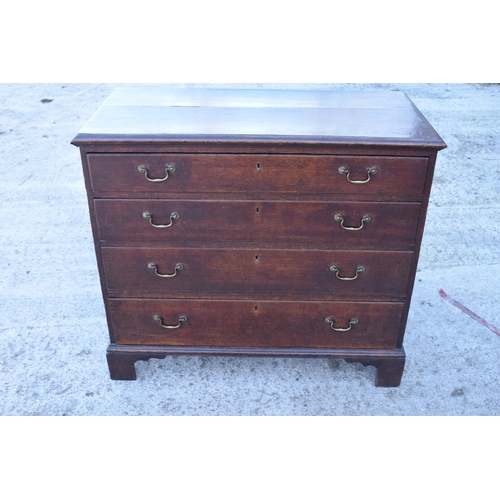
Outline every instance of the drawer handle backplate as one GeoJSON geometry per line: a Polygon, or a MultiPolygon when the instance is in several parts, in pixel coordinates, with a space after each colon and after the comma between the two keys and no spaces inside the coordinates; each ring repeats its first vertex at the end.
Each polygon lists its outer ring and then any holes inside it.
{"type": "Polygon", "coordinates": [[[155,274],[160,277],[165,278],[170,278],[176,276],[178,271],[182,270],[184,267],[182,263],[177,263],[174,267],[174,273],[172,274],[162,274],[158,273],[158,268],[156,263],[149,263],[148,266],[149,269],[154,269],[155,274]]]}
{"type": "Polygon", "coordinates": [[[364,226],[364,223],[369,223],[372,219],[373,218],[369,215],[364,215],[361,219],[360,223],[361,222],[360,226],[356,227],[345,226],[344,223],[344,216],[341,214],[335,214],[334,219],[338,222],[340,222],[341,227],[346,230],[355,231],[361,230],[364,226]]]}
{"type": "Polygon", "coordinates": [[[183,323],[187,321],[187,317],[183,315],[178,318],[178,322],[177,325],[165,325],[161,316],[157,314],[156,313],[153,317],[154,320],[160,323],[160,326],[167,329],[175,329],[179,328],[182,324],[183,323]]]}
{"type": "Polygon", "coordinates": [[[359,320],[356,318],[352,318],[349,322],[349,327],[347,328],[334,328],[334,324],[335,320],[331,317],[327,317],[324,321],[331,326],[332,330],[340,332],[345,332],[351,330],[352,326],[359,324],[359,320]]]}
{"type": "Polygon", "coordinates": [[[161,182],[166,181],[169,177],[169,172],[174,172],[175,170],[175,165],[173,164],[167,164],[165,168],[165,174],[166,174],[164,178],[157,178],[155,179],[148,177],[148,172],[147,168],[143,165],[141,165],[137,166],[137,170],[141,173],[144,173],[147,180],[151,182],[161,182]]]}
{"type": "Polygon", "coordinates": [[[378,172],[378,168],[376,167],[372,167],[368,168],[367,173],[367,179],[365,180],[354,180],[350,179],[350,171],[347,167],[343,166],[341,166],[338,171],[339,171],[339,174],[346,174],[346,178],[350,183],[355,184],[364,184],[370,181],[372,175],[376,175],[378,172]]]}
{"type": "Polygon", "coordinates": [[[152,221],[152,217],[153,217],[151,213],[146,211],[142,213],[143,218],[149,220],[149,221],[151,225],[152,226],[156,228],[167,228],[172,226],[174,220],[178,220],[180,216],[178,212],[172,212],[170,215],[170,223],[166,224],[154,224],[152,221]]]}
{"type": "Polygon", "coordinates": [[[359,274],[363,273],[366,270],[364,266],[358,266],[355,270],[355,275],[352,277],[343,277],[339,275],[340,271],[339,267],[335,265],[333,265],[329,268],[331,272],[335,272],[335,276],[340,280],[346,281],[350,281],[354,280],[358,278],[359,274]]]}

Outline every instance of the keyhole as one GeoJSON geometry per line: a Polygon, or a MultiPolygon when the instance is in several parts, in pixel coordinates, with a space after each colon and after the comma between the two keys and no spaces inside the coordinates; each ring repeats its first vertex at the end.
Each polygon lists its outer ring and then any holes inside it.
{"type": "Polygon", "coordinates": [[[258,306],[255,306],[254,309],[256,313],[258,310],[258,306]]]}
{"type": "Polygon", "coordinates": [[[259,214],[260,212],[260,207],[256,207],[255,211],[256,209],[256,214],[259,214]]]}
{"type": "Polygon", "coordinates": [[[259,260],[259,256],[257,255],[255,255],[255,261],[258,262],[259,260]]]}
{"type": "Polygon", "coordinates": [[[259,161],[256,165],[256,169],[259,170],[261,170],[261,165],[259,161]]]}

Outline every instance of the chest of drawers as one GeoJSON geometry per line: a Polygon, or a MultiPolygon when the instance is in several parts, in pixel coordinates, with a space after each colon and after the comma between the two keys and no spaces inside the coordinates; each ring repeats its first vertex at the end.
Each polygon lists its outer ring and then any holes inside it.
{"type": "Polygon", "coordinates": [[[110,336],[107,356],[111,379],[135,380],[135,361],[177,354],[335,357],[377,367],[376,386],[399,386],[405,363],[403,341],[436,157],[445,144],[406,96],[398,92],[362,92],[247,90],[195,90],[148,87],[115,90],[72,142],[80,147],[99,271],[110,336]]]}

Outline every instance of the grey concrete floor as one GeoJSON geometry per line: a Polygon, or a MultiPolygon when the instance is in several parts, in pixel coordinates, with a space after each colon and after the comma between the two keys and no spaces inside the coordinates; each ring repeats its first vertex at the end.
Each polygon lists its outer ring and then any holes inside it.
{"type": "Polygon", "coordinates": [[[500,414],[500,337],[443,299],[438,292],[440,288],[500,329],[500,252],[500,85],[462,84],[247,85],[251,87],[367,89],[395,89],[405,91],[449,146],[439,155],[405,341],[407,363],[400,388],[374,388],[374,368],[328,360],[219,357],[176,357],[137,363],[138,381],[110,381],[105,358],[108,336],[93,247],[87,203],[78,150],[69,142],[117,84],[4,84],[0,86],[0,381],[0,415],[496,415],[500,414]]]}

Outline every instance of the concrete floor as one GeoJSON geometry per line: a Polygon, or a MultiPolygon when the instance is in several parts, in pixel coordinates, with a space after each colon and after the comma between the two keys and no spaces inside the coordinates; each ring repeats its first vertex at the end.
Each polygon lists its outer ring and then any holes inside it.
{"type": "Polygon", "coordinates": [[[269,85],[269,87],[363,89],[395,89],[405,91],[449,146],[438,157],[438,161],[405,341],[407,363],[400,388],[374,388],[374,368],[328,360],[215,357],[176,357],[137,363],[138,381],[110,381],[105,356],[108,339],[78,148],[69,143],[116,85],[44,84],[4,84],[0,86],[0,255],[0,415],[496,415],[500,414],[500,337],[443,299],[438,292],[440,288],[500,329],[500,252],[500,85],[444,84],[269,85]]]}

